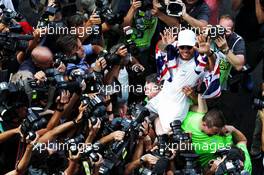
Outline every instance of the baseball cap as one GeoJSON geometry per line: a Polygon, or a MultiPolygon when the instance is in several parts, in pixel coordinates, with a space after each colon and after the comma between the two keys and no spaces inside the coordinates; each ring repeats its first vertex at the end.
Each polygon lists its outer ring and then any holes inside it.
{"type": "Polygon", "coordinates": [[[196,42],[196,34],[191,30],[183,30],[179,32],[178,37],[178,44],[176,45],[181,46],[194,46],[196,42]]]}

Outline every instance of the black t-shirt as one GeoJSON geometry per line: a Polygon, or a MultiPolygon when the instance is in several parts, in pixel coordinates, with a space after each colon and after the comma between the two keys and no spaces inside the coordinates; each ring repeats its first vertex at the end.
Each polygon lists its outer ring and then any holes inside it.
{"type": "Polygon", "coordinates": [[[245,42],[243,38],[234,32],[233,33],[233,34],[228,37],[227,40],[228,45],[235,55],[243,55],[247,54],[245,52],[245,42]]]}

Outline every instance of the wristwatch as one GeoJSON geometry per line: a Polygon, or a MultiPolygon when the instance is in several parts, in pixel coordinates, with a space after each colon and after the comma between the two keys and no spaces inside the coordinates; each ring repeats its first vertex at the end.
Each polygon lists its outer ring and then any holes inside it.
{"type": "Polygon", "coordinates": [[[226,56],[230,50],[229,48],[226,49],[221,51],[225,54],[226,56]]]}

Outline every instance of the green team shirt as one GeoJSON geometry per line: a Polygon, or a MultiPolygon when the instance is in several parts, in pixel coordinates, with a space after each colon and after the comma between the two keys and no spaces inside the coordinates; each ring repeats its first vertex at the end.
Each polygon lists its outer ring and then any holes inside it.
{"type": "Polygon", "coordinates": [[[232,68],[232,66],[229,62],[224,54],[218,50],[215,44],[213,44],[211,45],[215,53],[220,60],[219,64],[220,70],[220,82],[221,88],[225,90],[227,89],[227,85],[228,77],[232,68]]]}
{"type": "Polygon", "coordinates": [[[144,30],[140,30],[135,27],[132,27],[133,31],[133,33],[131,39],[132,40],[135,42],[137,47],[140,48],[146,48],[150,47],[151,41],[156,29],[157,24],[158,20],[158,18],[153,16],[150,18],[145,18],[146,13],[142,11],[137,12],[139,13],[138,17],[134,17],[133,26],[137,25],[135,23],[136,18],[141,18],[144,25],[144,30]],[[139,33],[142,33],[142,36],[140,37],[138,37],[139,33]]]}
{"type": "Polygon", "coordinates": [[[244,166],[244,170],[248,171],[251,175],[252,172],[252,166],[251,159],[249,153],[247,149],[247,146],[246,145],[241,143],[240,145],[239,143],[235,145],[239,148],[244,152],[245,156],[244,166]]]}
{"type": "Polygon", "coordinates": [[[188,132],[192,133],[192,142],[193,150],[194,148],[196,154],[199,155],[199,161],[201,165],[202,166],[203,166],[207,165],[210,160],[215,159],[214,153],[220,148],[225,147],[229,147],[233,144],[231,135],[223,136],[216,135],[212,136],[209,136],[202,132],[200,128],[202,120],[204,113],[200,113],[189,111],[191,112],[188,112],[187,116],[184,120],[182,125],[182,129],[186,132],[188,132]]]}

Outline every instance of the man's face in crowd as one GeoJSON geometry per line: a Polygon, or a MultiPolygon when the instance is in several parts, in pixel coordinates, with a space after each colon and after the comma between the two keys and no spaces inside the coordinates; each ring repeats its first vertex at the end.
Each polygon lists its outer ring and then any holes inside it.
{"type": "Polygon", "coordinates": [[[202,131],[209,136],[211,136],[219,134],[221,132],[221,128],[215,127],[207,127],[209,126],[205,123],[207,122],[202,121],[201,128],[202,131]]]}
{"type": "Polygon", "coordinates": [[[76,51],[75,53],[77,54],[79,58],[85,58],[86,55],[85,54],[84,48],[80,40],[78,39],[76,51]]]}
{"type": "Polygon", "coordinates": [[[223,26],[226,30],[227,32],[226,33],[226,37],[230,36],[233,32],[233,28],[234,24],[232,20],[228,19],[222,19],[219,21],[219,25],[223,26]]]}
{"type": "Polygon", "coordinates": [[[154,83],[150,82],[149,83],[147,82],[145,86],[145,95],[149,98],[147,99],[151,99],[157,95],[160,91],[159,87],[154,83]]]}
{"type": "Polygon", "coordinates": [[[194,48],[191,46],[179,46],[179,52],[181,56],[182,59],[185,60],[189,60],[193,57],[194,53],[194,48]]]}

